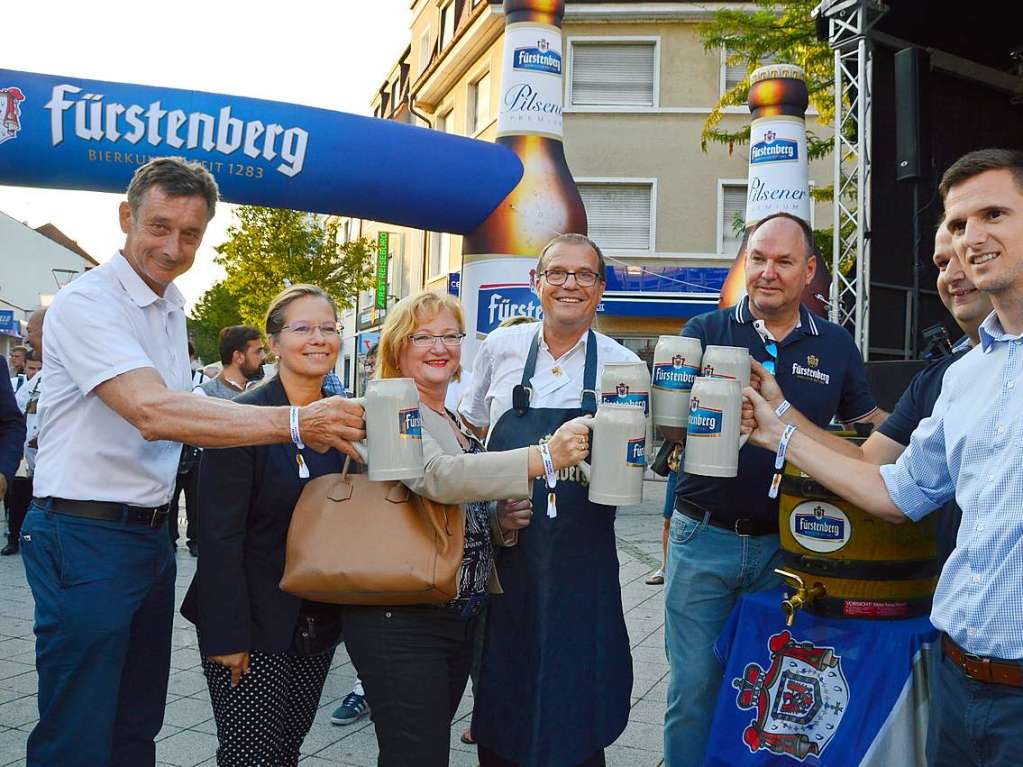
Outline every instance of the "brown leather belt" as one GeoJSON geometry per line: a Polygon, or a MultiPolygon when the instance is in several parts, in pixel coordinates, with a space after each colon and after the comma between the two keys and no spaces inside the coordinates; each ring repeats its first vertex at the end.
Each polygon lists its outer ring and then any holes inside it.
{"type": "Polygon", "coordinates": [[[110,502],[84,501],[48,497],[34,499],[43,509],[51,512],[70,516],[98,520],[143,525],[153,528],[161,527],[167,520],[170,503],[157,507],[139,507],[110,502]]]}
{"type": "Polygon", "coordinates": [[[677,497],[675,504],[675,510],[692,519],[699,522],[706,520],[709,525],[732,532],[739,535],[752,536],[763,536],[779,533],[777,518],[765,519],[744,518],[723,520],[717,519],[710,513],[691,503],[677,497]]]}
{"type": "Polygon", "coordinates": [[[963,671],[970,678],[980,682],[998,684],[1016,687],[1023,687],[1023,663],[999,660],[968,653],[945,634],[942,634],[942,646],[944,655],[963,671]]]}

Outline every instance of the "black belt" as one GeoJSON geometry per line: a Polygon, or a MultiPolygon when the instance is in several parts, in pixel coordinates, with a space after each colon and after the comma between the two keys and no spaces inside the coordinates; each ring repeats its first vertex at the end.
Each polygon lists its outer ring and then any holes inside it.
{"type": "Polygon", "coordinates": [[[709,525],[741,535],[758,537],[767,535],[778,534],[778,526],[777,519],[764,519],[742,518],[724,520],[715,518],[712,513],[708,512],[693,504],[680,498],[676,498],[675,505],[675,510],[692,519],[701,522],[706,521],[709,525]]]}
{"type": "Polygon", "coordinates": [[[170,508],[170,503],[155,507],[140,507],[112,502],[86,501],[63,499],[50,497],[35,499],[36,503],[45,510],[64,515],[97,520],[143,525],[153,528],[160,527],[166,522],[170,508]]]}

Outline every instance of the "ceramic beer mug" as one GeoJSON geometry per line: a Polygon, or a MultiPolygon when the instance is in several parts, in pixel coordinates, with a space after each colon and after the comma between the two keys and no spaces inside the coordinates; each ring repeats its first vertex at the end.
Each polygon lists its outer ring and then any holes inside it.
{"type": "Polygon", "coordinates": [[[645,415],[647,444],[652,440],[650,409],[650,374],[645,362],[632,362],[630,363],[609,363],[604,366],[600,380],[600,402],[604,403],[630,405],[642,409],[645,415]]]}
{"type": "Polygon", "coordinates": [[[588,499],[594,503],[615,506],[636,504],[642,501],[643,480],[645,465],[646,422],[642,412],[636,406],[607,403],[600,405],[594,418],[582,420],[593,432],[591,454],[591,463],[581,462],[578,466],[589,482],[588,499]]]}
{"type": "Polygon", "coordinates": [[[738,452],[748,439],[748,435],[741,433],[741,415],[742,395],[739,381],[729,379],[699,377],[694,385],[691,393],[689,415],[684,456],[684,471],[692,474],[716,477],[737,477],[738,452]]]}
{"type": "Polygon", "coordinates": [[[744,347],[722,346],[708,345],[704,351],[702,359],[702,370],[701,375],[705,377],[736,380],[740,382],[740,389],[750,386],[750,373],[751,369],[750,356],[748,349],[744,347]]]}
{"type": "Polygon", "coordinates": [[[682,443],[687,427],[690,392],[695,380],[700,374],[702,347],[698,339],[672,335],[661,335],[655,347],[653,371],[651,386],[653,426],[669,441],[682,443]]]}
{"type": "Polygon", "coordinates": [[[418,391],[412,378],[370,379],[365,397],[352,399],[364,407],[367,439],[353,445],[367,465],[369,479],[373,481],[399,480],[418,478],[424,475],[421,424],[418,391]]]}

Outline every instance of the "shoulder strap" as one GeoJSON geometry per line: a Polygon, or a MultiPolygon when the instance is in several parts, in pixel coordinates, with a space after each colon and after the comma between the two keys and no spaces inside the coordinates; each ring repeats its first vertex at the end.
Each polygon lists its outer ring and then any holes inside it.
{"type": "Polygon", "coordinates": [[[535,372],[536,362],[538,354],[540,336],[542,332],[542,323],[533,338],[528,352],[520,383],[513,388],[512,399],[512,406],[518,416],[523,416],[528,411],[531,392],[530,382],[535,372]]]}
{"type": "Polygon", "coordinates": [[[597,410],[596,388],[597,342],[593,329],[588,329],[583,389],[581,397],[581,407],[584,412],[591,415],[595,414],[597,410]]]}

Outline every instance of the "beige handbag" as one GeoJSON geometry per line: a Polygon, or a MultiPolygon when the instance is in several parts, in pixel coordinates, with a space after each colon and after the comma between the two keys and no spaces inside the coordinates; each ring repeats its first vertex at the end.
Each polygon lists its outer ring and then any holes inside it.
{"type": "Polygon", "coordinates": [[[464,522],[460,506],[435,503],[414,493],[399,481],[371,482],[365,474],[348,474],[349,458],[342,473],[316,477],[306,485],[292,515],[287,540],[285,572],[279,586],[283,591],[313,601],[352,605],[389,605],[440,604],[456,598],[464,547],[464,522]]]}

